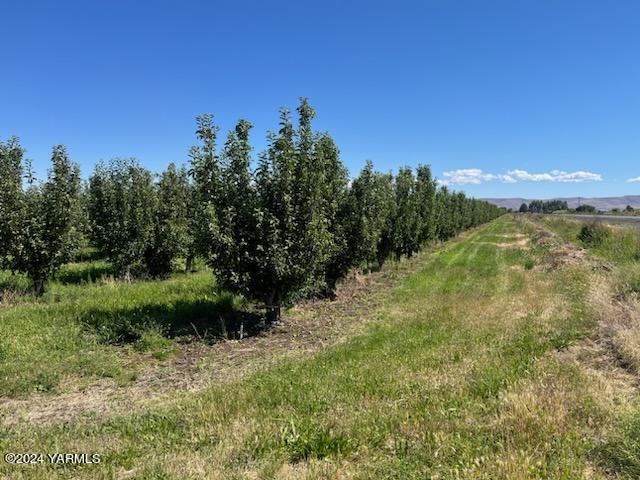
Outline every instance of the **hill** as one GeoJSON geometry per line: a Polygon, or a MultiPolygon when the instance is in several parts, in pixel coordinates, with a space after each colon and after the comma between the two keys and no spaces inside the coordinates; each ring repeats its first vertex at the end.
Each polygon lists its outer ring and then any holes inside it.
{"type": "MultiPolygon", "coordinates": [[[[635,208],[640,208],[640,195],[628,195],[630,196],[608,197],[576,197],[554,198],[559,200],[566,201],[570,208],[575,208],[582,204],[587,204],[592,205],[599,210],[607,211],[616,208],[624,209],[628,204],[635,208]]],[[[510,208],[516,210],[524,203],[528,204],[535,199],[515,198],[484,198],[488,202],[501,207],[510,208]]]]}

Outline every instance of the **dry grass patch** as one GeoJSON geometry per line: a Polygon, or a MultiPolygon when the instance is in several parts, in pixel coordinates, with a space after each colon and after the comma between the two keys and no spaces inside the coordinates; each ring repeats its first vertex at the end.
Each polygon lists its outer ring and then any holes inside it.
{"type": "Polygon", "coordinates": [[[640,374],[640,309],[637,301],[622,298],[616,294],[619,281],[617,271],[595,274],[590,293],[590,300],[598,313],[598,339],[604,346],[608,347],[612,355],[621,367],[636,375],[640,374]]]}

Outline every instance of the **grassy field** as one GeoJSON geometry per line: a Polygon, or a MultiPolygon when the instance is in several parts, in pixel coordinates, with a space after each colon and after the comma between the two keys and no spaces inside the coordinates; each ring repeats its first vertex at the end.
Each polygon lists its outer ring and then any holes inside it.
{"type": "MultiPolygon", "coordinates": [[[[362,328],[346,335],[344,340],[306,355],[286,356],[257,367],[249,374],[212,382],[202,388],[165,395],[139,409],[102,416],[79,416],[68,421],[39,423],[4,420],[0,437],[2,452],[68,452],[101,453],[101,463],[89,465],[0,465],[4,478],[147,478],[152,479],[251,478],[358,478],[437,479],[638,478],[640,474],[640,411],[636,399],[637,375],[633,364],[634,338],[629,323],[619,328],[620,339],[602,330],[602,309],[608,308],[610,298],[625,291],[624,308],[634,308],[632,277],[637,262],[619,254],[620,245],[594,247],[593,253],[609,262],[605,266],[563,240],[575,241],[580,226],[559,218],[536,224],[522,217],[505,216],[412,262],[415,267],[399,273],[395,286],[366,301],[375,309],[355,303],[349,315],[368,317],[362,328]],[[606,282],[613,290],[602,292],[602,302],[594,301],[594,286],[606,282]],[[604,345],[605,336],[622,348],[615,354],[604,345]]],[[[158,363],[169,361],[185,331],[216,322],[219,312],[233,312],[237,298],[213,295],[211,274],[177,275],[165,282],[124,285],[111,282],[58,281],[42,301],[27,298],[0,310],[3,396],[28,400],[34,393],[55,403],[61,393],[80,382],[88,385],[105,376],[126,384],[135,384],[142,360],[158,363]]]]}
{"type": "MultiPolygon", "coordinates": [[[[43,298],[36,299],[29,295],[10,299],[9,304],[0,307],[0,395],[8,397],[23,397],[35,392],[58,391],[62,382],[90,382],[100,378],[113,378],[120,382],[127,382],[135,379],[138,369],[139,353],[149,353],[160,358],[171,351],[172,341],[166,338],[194,334],[194,328],[207,324],[212,335],[217,335],[220,329],[219,315],[223,314],[233,324],[230,313],[240,300],[225,294],[215,294],[212,275],[206,270],[193,274],[177,274],[165,281],[150,281],[127,284],[113,281],[108,274],[108,266],[99,261],[66,265],[50,286],[43,298]]],[[[16,289],[27,286],[26,279],[6,275],[0,280],[16,289]]]]}

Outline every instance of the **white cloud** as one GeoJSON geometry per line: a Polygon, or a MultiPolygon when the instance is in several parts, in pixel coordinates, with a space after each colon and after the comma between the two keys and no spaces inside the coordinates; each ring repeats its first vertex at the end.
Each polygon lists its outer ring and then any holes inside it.
{"type": "MultiPolygon", "coordinates": [[[[507,174],[498,174],[488,173],[476,168],[470,168],[443,172],[444,179],[438,182],[443,185],[449,185],[478,184],[489,181],[499,181],[503,183],[532,182],[569,182],[602,181],[602,175],[593,172],[583,171],[568,172],[559,170],[553,170],[549,172],[539,173],[531,173],[525,170],[516,169],[507,171],[507,174]]],[[[627,181],[640,181],[640,177],[627,181]]]]}
{"type": "Polygon", "coordinates": [[[461,169],[443,172],[444,180],[440,183],[447,184],[479,184],[485,181],[495,180],[497,175],[485,173],[479,169],[472,168],[470,169],[461,169]]]}
{"type": "Polygon", "coordinates": [[[511,175],[509,174],[505,174],[507,175],[498,175],[499,180],[504,183],[517,183],[518,180],[511,175]]]}
{"type": "Polygon", "coordinates": [[[558,170],[554,170],[544,173],[530,173],[524,170],[516,170],[518,169],[508,171],[508,175],[519,181],[543,182],[547,181],[552,182],[572,182],[595,181],[602,181],[602,175],[586,171],[567,172],[558,170]]]}
{"type": "Polygon", "coordinates": [[[640,182],[640,177],[633,177],[635,178],[631,178],[627,179],[627,182],[632,183],[636,182],[640,182]]]}

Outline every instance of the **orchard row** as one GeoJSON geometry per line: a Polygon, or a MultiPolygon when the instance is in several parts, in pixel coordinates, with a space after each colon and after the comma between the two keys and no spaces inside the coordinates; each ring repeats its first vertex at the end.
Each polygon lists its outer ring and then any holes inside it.
{"type": "Polygon", "coordinates": [[[48,279],[87,242],[99,249],[122,278],[169,276],[178,259],[186,259],[188,269],[196,257],[203,258],[213,269],[219,286],[263,304],[270,320],[278,319],[281,306],[312,295],[332,295],[337,281],[353,268],[368,269],[380,267],[388,258],[410,257],[428,243],[447,240],[461,231],[491,220],[504,212],[500,208],[438,186],[428,165],[400,168],[396,176],[375,171],[370,161],[352,182],[329,133],[313,131],[312,123],[315,113],[305,98],[297,108],[298,120],[295,126],[287,109],[281,111],[278,132],[268,134],[268,148],[254,162],[250,140],[251,123],[241,119],[229,133],[221,149],[217,147],[218,130],[209,114],[197,117],[197,146],[191,147],[189,169],[172,165],[157,177],[132,159],[117,159],[97,165],[88,182],[82,182],[78,166],[71,162],[63,145],[53,148],[52,167],[45,182],[35,182],[17,138],[0,144],[0,259],[2,268],[25,273],[33,282],[35,292],[42,293],[48,279]]]}

